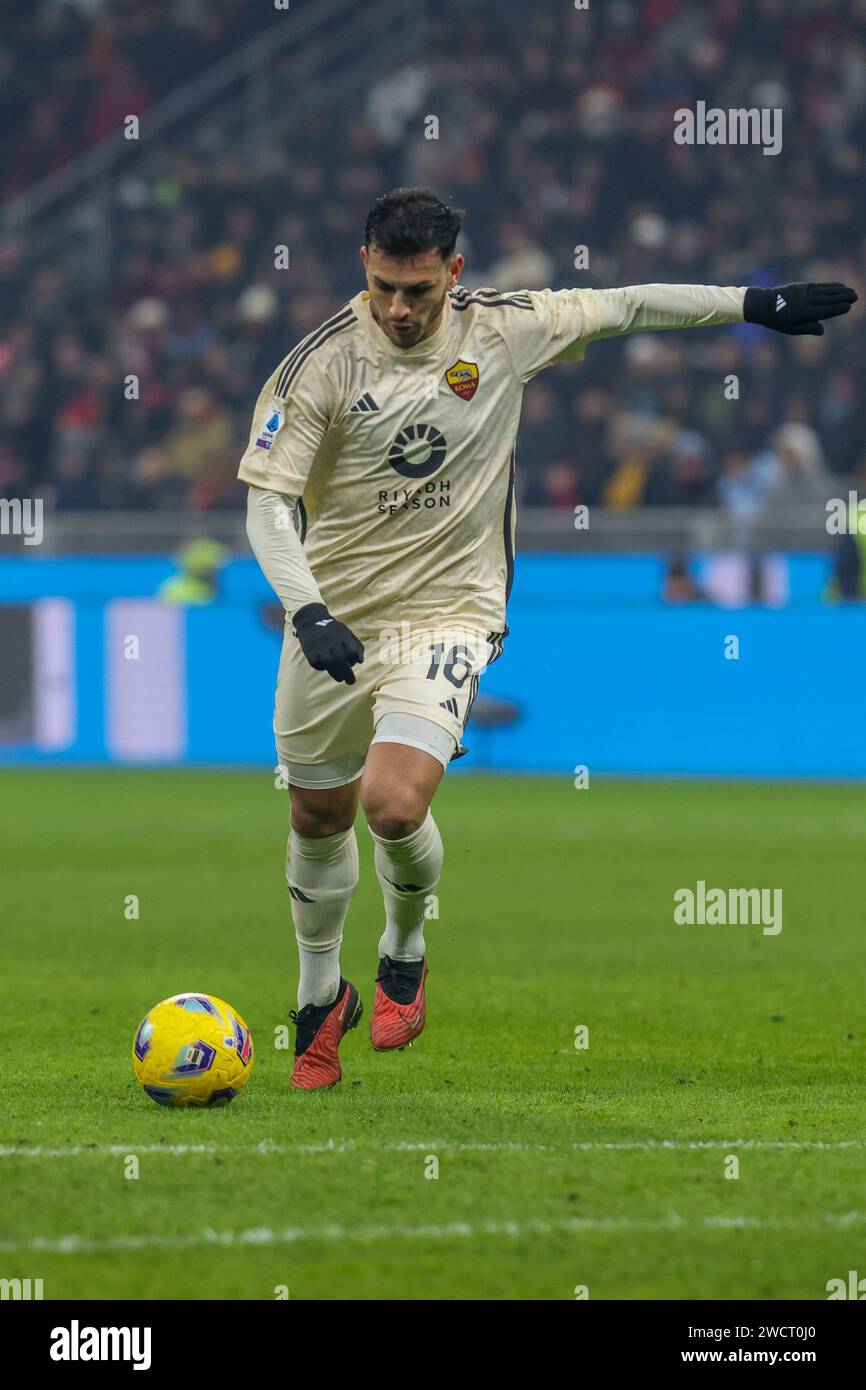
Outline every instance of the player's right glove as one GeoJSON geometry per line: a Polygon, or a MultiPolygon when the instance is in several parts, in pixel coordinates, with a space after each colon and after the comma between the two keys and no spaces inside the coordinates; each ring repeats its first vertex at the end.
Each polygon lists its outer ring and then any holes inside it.
{"type": "Polygon", "coordinates": [[[858,297],[854,290],[838,282],[820,283],[799,282],[773,288],[747,288],[744,298],[743,313],[745,321],[757,323],[790,335],[824,335],[824,328],[820,321],[847,313],[858,297]]]}
{"type": "Polygon", "coordinates": [[[293,617],[295,632],[307,661],[316,670],[325,671],[336,681],[354,685],[356,679],[351,667],[364,661],[364,646],[347,626],[330,615],[326,606],[320,603],[310,603],[298,610],[293,617]]]}

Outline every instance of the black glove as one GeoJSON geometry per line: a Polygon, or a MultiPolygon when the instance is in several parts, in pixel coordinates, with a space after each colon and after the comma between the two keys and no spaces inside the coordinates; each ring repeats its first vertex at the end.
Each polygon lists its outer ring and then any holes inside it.
{"type": "Polygon", "coordinates": [[[790,335],[824,335],[824,328],[820,320],[832,318],[846,313],[859,297],[854,290],[840,283],[812,283],[800,282],[773,288],[748,288],[745,293],[743,311],[745,321],[757,323],[790,335]]]}
{"type": "Polygon", "coordinates": [[[343,681],[350,685],[355,683],[355,676],[351,668],[364,660],[364,646],[347,626],[330,615],[325,605],[320,603],[310,603],[298,610],[293,617],[295,632],[307,661],[315,670],[326,671],[337,682],[343,681]]]}

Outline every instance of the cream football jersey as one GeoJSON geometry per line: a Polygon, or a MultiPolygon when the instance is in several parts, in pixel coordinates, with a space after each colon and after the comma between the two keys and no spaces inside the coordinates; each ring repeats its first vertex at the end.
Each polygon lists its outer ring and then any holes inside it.
{"type": "Polygon", "coordinates": [[[299,525],[308,562],[328,609],[362,636],[404,622],[427,627],[466,626],[500,636],[506,629],[505,610],[513,569],[515,445],[524,386],[551,363],[581,360],[590,339],[647,327],[735,321],[742,318],[742,291],[698,286],[641,286],[663,292],[664,311],[647,312],[644,297],[622,290],[469,291],[459,285],[448,293],[441,323],[433,334],[409,349],[394,345],[372,317],[367,291],[361,292],[295,347],[264,386],[256,406],[249,442],[238,473],[246,483],[298,499],[299,525]]]}

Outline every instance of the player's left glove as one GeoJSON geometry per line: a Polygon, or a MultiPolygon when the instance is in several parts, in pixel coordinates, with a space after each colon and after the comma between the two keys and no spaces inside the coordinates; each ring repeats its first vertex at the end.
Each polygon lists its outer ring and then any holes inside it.
{"type": "Polygon", "coordinates": [[[311,603],[304,606],[294,614],[295,633],[307,660],[314,670],[325,671],[336,681],[354,685],[356,679],[351,667],[364,661],[364,646],[346,625],[331,616],[326,606],[320,603],[311,603]]]}
{"type": "Polygon", "coordinates": [[[854,290],[840,283],[812,283],[800,282],[773,288],[748,288],[745,293],[743,311],[745,321],[759,324],[790,335],[824,335],[824,328],[820,320],[832,318],[846,313],[859,297],[854,290]]]}

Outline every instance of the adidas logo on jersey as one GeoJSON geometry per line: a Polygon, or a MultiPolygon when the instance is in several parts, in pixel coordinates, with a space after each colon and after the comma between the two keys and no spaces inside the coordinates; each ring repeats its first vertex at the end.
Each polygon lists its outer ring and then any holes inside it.
{"type": "Polygon", "coordinates": [[[458,715],[458,707],[456,699],[450,698],[440,703],[440,707],[446,710],[456,716],[458,715]]]}
{"type": "Polygon", "coordinates": [[[775,306],[777,313],[786,306],[787,302],[780,293],[778,294],[775,306]]]}
{"type": "Polygon", "coordinates": [[[370,393],[366,392],[351,408],[350,413],[365,413],[378,412],[380,408],[370,393]]]}

